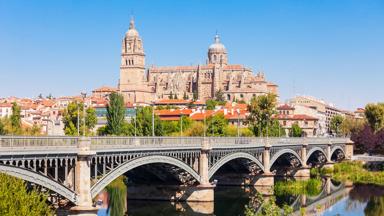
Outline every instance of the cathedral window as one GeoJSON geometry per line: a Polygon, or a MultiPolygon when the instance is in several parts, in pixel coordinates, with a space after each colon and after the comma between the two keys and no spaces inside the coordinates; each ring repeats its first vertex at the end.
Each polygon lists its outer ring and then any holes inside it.
{"type": "Polygon", "coordinates": [[[217,59],[216,55],[213,55],[214,59],[215,62],[217,59]]]}
{"type": "Polygon", "coordinates": [[[227,94],[227,100],[231,100],[231,98],[230,94],[227,94]]]}
{"type": "Polygon", "coordinates": [[[127,66],[128,64],[128,60],[126,58],[125,62],[127,66]]]}

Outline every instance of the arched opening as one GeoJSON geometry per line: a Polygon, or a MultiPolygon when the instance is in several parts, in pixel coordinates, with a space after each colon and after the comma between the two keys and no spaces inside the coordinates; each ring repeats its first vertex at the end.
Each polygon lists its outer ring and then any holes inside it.
{"type": "Polygon", "coordinates": [[[327,158],[325,152],[320,148],[314,147],[316,148],[311,149],[308,153],[306,163],[309,167],[318,167],[326,163],[327,162],[327,158]]]}
{"type": "Polygon", "coordinates": [[[345,159],[345,155],[343,149],[339,147],[334,148],[331,152],[331,161],[338,162],[339,162],[345,159]]]}
{"type": "Polygon", "coordinates": [[[295,151],[288,149],[283,149],[285,150],[281,150],[274,155],[271,160],[270,165],[270,171],[276,174],[276,176],[293,176],[293,174],[297,169],[297,168],[301,167],[303,163],[300,158],[300,157],[295,151]]]}
{"type": "MultiPolygon", "coordinates": [[[[199,173],[182,161],[172,157],[166,156],[158,156],[146,156],[133,159],[121,164],[98,180],[92,187],[91,190],[92,197],[96,197],[103,189],[115,179],[124,174],[128,179],[128,190],[130,185],[130,184],[139,187],[138,185],[171,185],[179,187],[181,185],[191,185],[198,184],[200,180],[199,173]]],[[[171,197],[167,197],[163,199],[170,198],[171,197]]]]}
{"type": "Polygon", "coordinates": [[[264,168],[259,160],[253,156],[247,153],[243,153],[239,152],[240,153],[236,153],[230,154],[222,158],[218,161],[210,168],[209,173],[209,177],[211,181],[216,180],[219,185],[251,185],[255,177],[263,172],[264,168]]]}

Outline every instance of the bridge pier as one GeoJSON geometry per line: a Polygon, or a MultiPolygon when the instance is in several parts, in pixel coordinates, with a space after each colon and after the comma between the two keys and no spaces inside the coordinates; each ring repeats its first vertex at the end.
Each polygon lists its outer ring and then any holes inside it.
{"type": "Polygon", "coordinates": [[[197,187],[192,187],[189,189],[190,193],[186,200],[186,201],[207,202],[213,202],[214,200],[214,190],[215,186],[210,183],[209,180],[209,152],[211,149],[209,141],[207,139],[203,139],[200,156],[199,159],[199,169],[200,181],[200,185],[196,186],[197,187]]]}
{"type": "Polygon", "coordinates": [[[345,159],[347,160],[351,160],[353,156],[353,143],[354,145],[353,141],[349,140],[348,141],[345,145],[345,159]]]}
{"type": "Polygon", "coordinates": [[[310,170],[307,164],[307,149],[308,143],[304,142],[301,149],[301,155],[302,167],[301,167],[295,172],[294,177],[295,179],[300,180],[306,180],[310,178],[310,170]]]}
{"type": "Polygon", "coordinates": [[[268,139],[265,145],[263,155],[263,159],[264,173],[256,177],[253,185],[255,186],[256,190],[260,193],[264,195],[272,195],[273,193],[274,179],[274,174],[270,172],[270,151],[271,147],[268,141],[268,139]]]}
{"type": "Polygon", "coordinates": [[[91,194],[91,180],[90,178],[91,174],[91,170],[90,166],[91,162],[91,156],[95,154],[95,152],[90,151],[91,139],[86,137],[80,137],[78,145],[78,155],[75,168],[75,190],[77,194],[77,201],[76,206],[71,209],[71,215],[75,215],[90,216],[96,215],[97,211],[97,208],[93,207],[92,199],[91,194]]]}

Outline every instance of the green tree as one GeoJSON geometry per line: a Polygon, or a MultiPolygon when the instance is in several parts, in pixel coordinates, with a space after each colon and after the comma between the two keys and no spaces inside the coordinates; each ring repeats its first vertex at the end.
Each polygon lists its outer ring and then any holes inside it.
{"type": "Polygon", "coordinates": [[[64,111],[63,114],[64,131],[66,135],[70,135],[74,136],[78,134],[78,127],[80,135],[90,135],[91,133],[91,129],[93,129],[97,123],[97,119],[96,114],[94,109],[90,108],[87,109],[85,115],[85,129],[84,126],[83,109],[84,105],[83,103],[71,102],[64,111]],[[84,128],[86,133],[87,134],[83,134],[84,128]],[[78,116],[79,118],[79,126],[78,123],[78,116]]]}
{"type": "Polygon", "coordinates": [[[378,103],[376,104],[367,104],[365,108],[365,115],[369,125],[375,132],[378,131],[384,127],[384,103],[378,103]]]}
{"type": "Polygon", "coordinates": [[[20,134],[22,133],[21,122],[21,110],[20,105],[19,107],[15,101],[12,106],[12,115],[10,117],[12,129],[12,133],[16,134],[20,134]]]}
{"type": "Polygon", "coordinates": [[[206,101],[206,106],[207,110],[214,110],[217,104],[217,101],[210,99],[206,101]]]}
{"type": "Polygon", "coordinates": [[[199,122],[195,121],[194,123],[193,121],[191,125],[184,133],[185,136],[203,136],[204,134],[204,124],[201,122],[199,122]]]}
{"type": "Polygon", "coordinates": [[[109,95],[109,103],[107,106],[107,122],[105,130],[105,133],[109,135],[116,135],[118,136],[123,134],[124,132],[123,130],[126,123],[125,119],[125,115],[126,109],[124,105],[124,99],[122,95],[117,93],[113,93],[109,95]]]}
{"type": "Polygon", "coordinates": [[[207,134],[210,136],[225,136],[225,130],[228,124],[228,121],[227,121],[222,113],[220,113],[209,117],[207,120],[207,134]]]}
{"type": "Polygon", "coordinates": [[[27,189],[25,182],[23,180],[1,173],[0,174],[0,215],[5,216],[11,216],[18,215],[22,216],[35,215],[54,215],[50,205],[47,202],[48,195],[44,193],[40,193],[36,188],[27,189]]]}
{"type": "Polygon", "coordinates": [[[278,136],[280,128],[277,121],[272,119],[273,115],[276,113],[275,109],[277,101],[276,99],[276,95],[270,93],[266,95],[261,95],[257,97],[253,97],[249,105],[248,106],[248,110],[250,113],[247,119],[250,128],[253,132],[255,136],[266,136],[268,132],[268,136],[276,135],[275,131],[277,130],[277,136],[278,136]]]}
{"type": "Polygon", "coordinates": [[[344,120],[344,117],[340,115],[336,115],[331,118],[330,127],[331,131],[337,135],[340,135],[341,133],[341,132],[340,128],[344,120]]]}
{"type": "Polygon", "coordinates": [[[299,125],[297,124],[299,123],[294,123],[293,125],[292,123],[290,134],[291,137],[301,137],[303,132],[299,125]]]}
{"type": "Polygon", "coordinates": [[[198,95],[197,90],[194,90],[193,93],[193,101],[196,101],[198,99],[198,95]]]}
{"type": "MultiPolygon", "coordinates": [[[[152,107],[144,107],[137,109],[137,112],[136,119],[132,120],[131,125],[135,125],[135,120],[136,122],[136,127],[137,135],[140,136],[152,136],[152,107]]],[[[163,136],[164,134],[163,128],[160,120],[158,116],[154,114],[154,121],[155,129],[154,127],[155,135],[156,136],[163,136]]]]}
{"type": "Polygon", "coordinates": [[[4,119],[0,118],[0,135],[6,135],[7,133],[6,127],[5,120],[4,121],[5,117],[4,119]]]}
{"type": "Polygon", "coordinates": [[[183,98],[184,100],[188,100],[189,98],[185,91],[184,90],[183,98]]]}
{"type": "Polygon", "coordinates": [[[220,89],[216,91],[215,94],[215,100],[219,102],[225,102],[225,99],[223,91],[220,89]]]}
{"type": "Polygon", "coordinates": [[[120,176],[110,183],[106,188],[108,192],[110,199],[109,208],[108,206],[108,211],[111,216],[119,216],[123,215],[126,211],[126,205],[125,207],[126,202],[127,188],[125,181],[126,181],[126,177],[124,176],[120,176]]]}

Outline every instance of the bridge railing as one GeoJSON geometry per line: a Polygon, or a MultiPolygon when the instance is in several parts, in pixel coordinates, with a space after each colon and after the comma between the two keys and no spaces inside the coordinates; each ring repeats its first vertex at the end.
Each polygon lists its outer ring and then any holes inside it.
{"type": "Polygon", "coordinates": [[[0,151],[5,151],[15,149],[19,149],[17,150],[23,149],[27,150],[32,149],[51,149],[64,148],[75,149],[78,142],[78,137],[57,136],[59,137],[42,137],[20,136],[0,136],[0,151]]]}
{"type": "Polygon", "coordinates": [[[202,142],[202,137],[91,137],[91,149],[103,149],[114,148],[112,149],[121,148],[146,148],[167,147],[171,147],[169,148],[178,147],[200,147],[202,142]]]}

